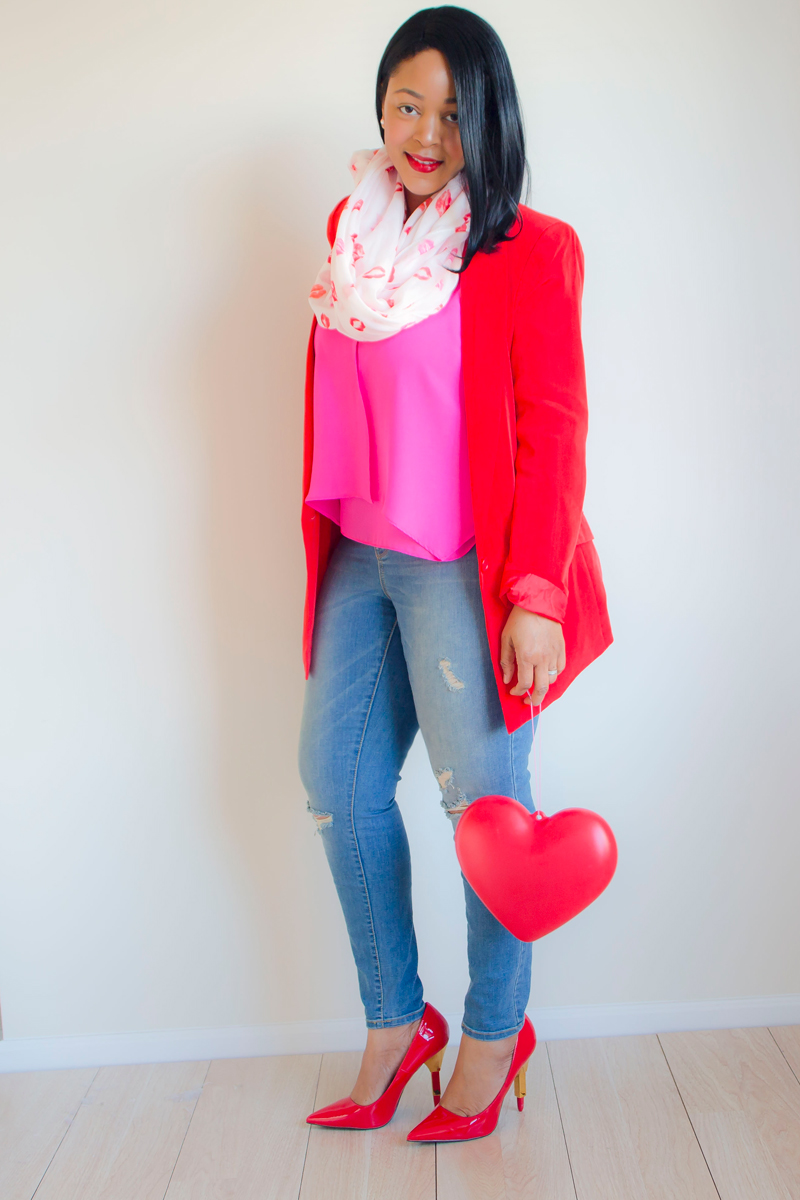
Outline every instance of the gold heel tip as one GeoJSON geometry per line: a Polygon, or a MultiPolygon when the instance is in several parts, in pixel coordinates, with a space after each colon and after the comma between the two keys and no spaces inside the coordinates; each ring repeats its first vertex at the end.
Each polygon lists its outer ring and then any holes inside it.
{"type": "Polygon", "coordinates": [[[443,1049],[426,1061],[426,1065],[432,1074],[439,1071],[443,1063],[445,1050],[443,1049]]]}

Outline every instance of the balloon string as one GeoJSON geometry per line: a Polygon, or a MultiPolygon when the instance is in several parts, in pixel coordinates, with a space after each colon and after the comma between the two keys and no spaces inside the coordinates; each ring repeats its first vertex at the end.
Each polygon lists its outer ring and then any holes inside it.
{"type": "MultiPolygon", "coordinates": [[[[530,689],[525,690],[530,700],[531,720],[533,735],[532,772],[534,809],[537,816],[541,816],[541,800],[542,792],[540,730],[541,724],[540,719],[534,726],[534,707],[530,689]]],[[[541,701],[538,706],[537,716],[541,718],[541,701]]]]}

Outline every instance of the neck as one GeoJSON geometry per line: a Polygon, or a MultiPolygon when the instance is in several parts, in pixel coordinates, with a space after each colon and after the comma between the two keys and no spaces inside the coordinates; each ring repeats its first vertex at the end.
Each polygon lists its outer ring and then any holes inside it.
{"type": "Polygon", "coordinates": [[[425,195],[418,195],[411,192],[404,185],[404,189],[406,208],[406,220],[428,197],[425,195]]]}

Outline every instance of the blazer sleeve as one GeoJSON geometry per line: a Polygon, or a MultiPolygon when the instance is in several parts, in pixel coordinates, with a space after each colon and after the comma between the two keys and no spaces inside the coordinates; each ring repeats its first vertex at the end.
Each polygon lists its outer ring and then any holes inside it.
{"type": "Polygon", "coordinates": [[[500,594],[521,607],[563,623],[568,599],[568,573],[579,534],[586,480],[585,449],[588,421],[584,360],[581,337],[581,310],[584,262],[582,248],[574,229],[558,220],[545,229],[531,251],[520,280],[514,309],[511,353],[516,415],[515,491],[508,554],[501,579],[500,594]]]}
{"type": "Polygon", "coordinates": [[[327,225],[327,237],[330,247],[332,248],[342,210],[348,198],[346,195],[337,204],[328,216],[327,225]]]}

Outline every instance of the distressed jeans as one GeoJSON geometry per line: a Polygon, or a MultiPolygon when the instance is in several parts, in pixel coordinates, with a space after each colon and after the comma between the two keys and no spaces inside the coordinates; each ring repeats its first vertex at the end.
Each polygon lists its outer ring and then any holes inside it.
{"type": "MultiPolygon", "coordinates": [[[[411,865],[405,826],[395,798],[401,767],[420,728],[446,813],[454,825],[469,802],[488,793],[512,796],[533,812],[528,763],[534,730],[530,720],[509,736],[505,726],[490,657],[481,599],[476,548],[454,561],[437,562],[340,537],[329,562],[317,600],[310,672],[306,684],[299,749],[299,768],[345,917],[368,1027],[383,1028],[411,1023],[425,1010],[412,914],[411,865]]],[[[473,1038],[495,1041],[520,1030],[530,992],[531,944],[519,941],[494,918],[462,875],[466,900],[469,976],[462,1029],[473,1038]]]]}

